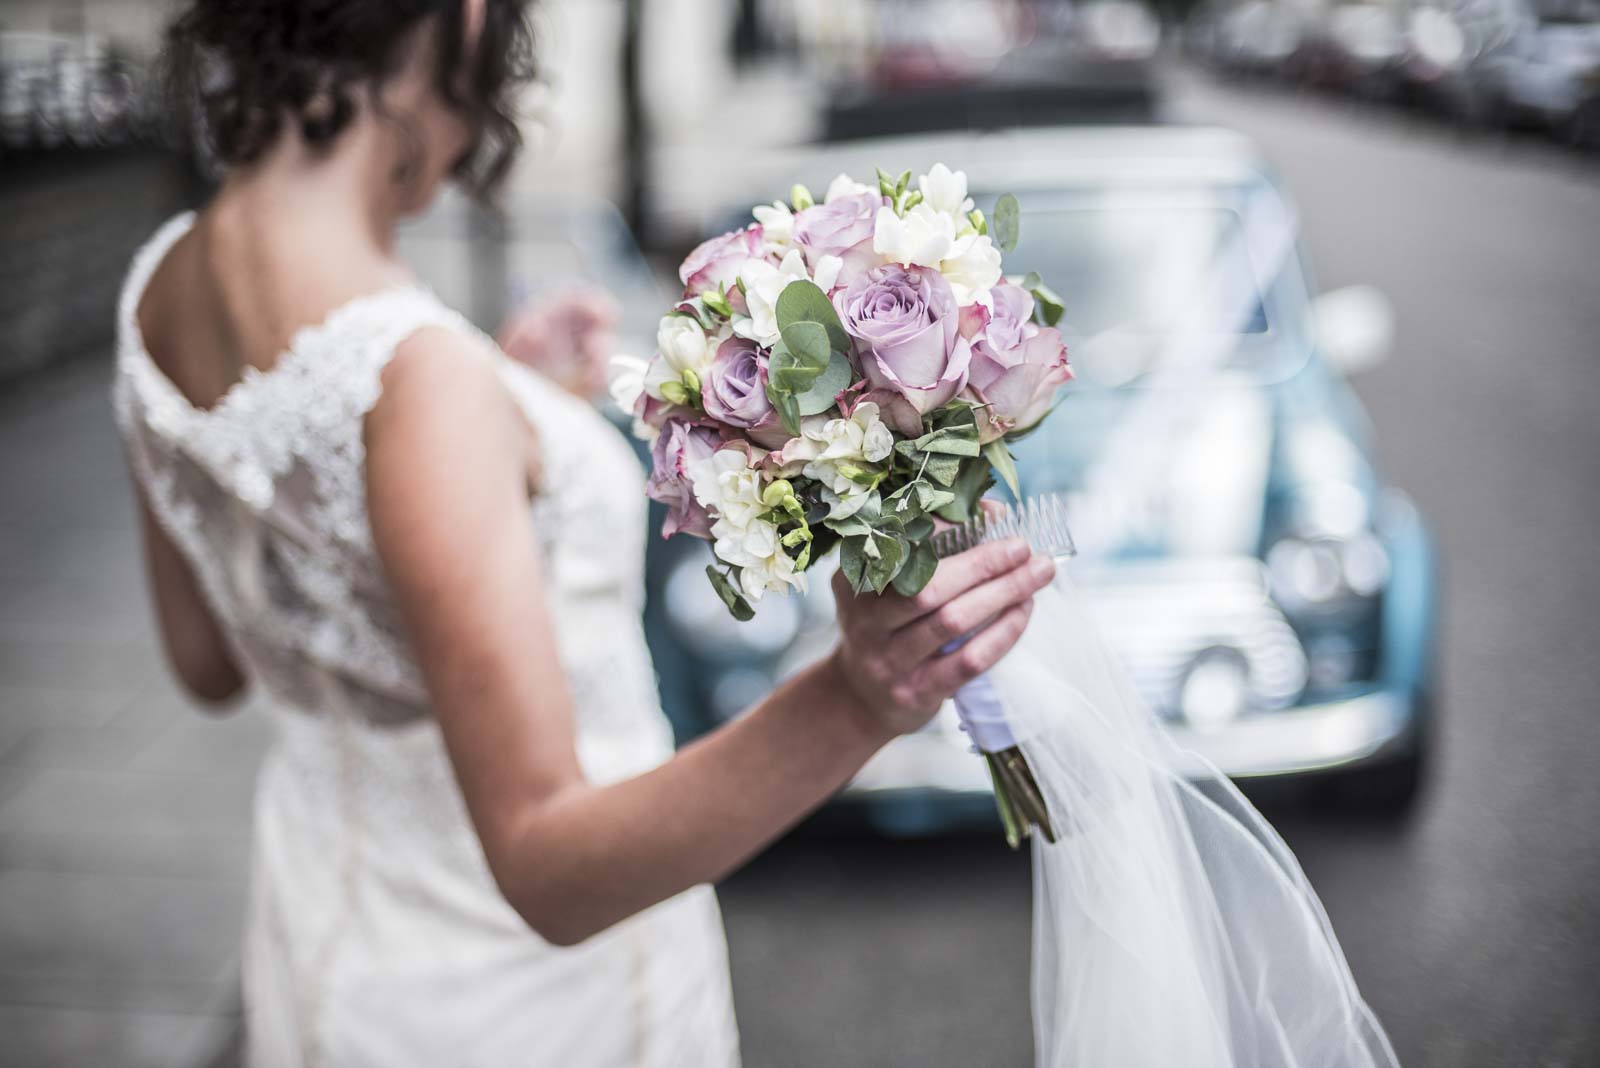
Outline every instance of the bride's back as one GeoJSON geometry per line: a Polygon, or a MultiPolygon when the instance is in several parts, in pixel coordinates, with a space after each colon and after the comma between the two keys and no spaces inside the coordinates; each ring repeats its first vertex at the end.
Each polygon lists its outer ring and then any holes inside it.
{"type": "Polygon", "coordinates": [[[358,296],[403,282],[406,272],[322,231],[312,231],[292,217],[264,216],[221,201],[197,216],[194,226],[171,247],[153,271],[138,302],[135,317],[149,358],[195,408],[211,409],[250,367],[259,372],[271,371],[300,330],[325,320],[329,313],[358,296]]]}
{"type": "Polygon", "coordinates": [[[309,709],[347,708],[368,720],[411,720],[426,712],[425,693],[406,645],[366,523],[363,419],[380,395],[382,371],[402,341],[430,325],[474,337],[473,328],[415,284],[385,284],[383,267],[306,253],[303,273],[277,266],[296,257],[293,239],[283,234],[251,244],[249,229],[207,231],[207,221],[185,214],[167,224],[136,257],[124,290],[119,314],[115,408],[138,481],[153,516],[185,557],[245,672],[281,700],[309,709]]]}

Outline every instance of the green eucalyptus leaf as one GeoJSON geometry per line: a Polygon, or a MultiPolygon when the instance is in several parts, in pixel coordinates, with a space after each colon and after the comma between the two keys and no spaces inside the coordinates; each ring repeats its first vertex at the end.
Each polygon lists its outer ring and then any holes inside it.
{"type": "Polygon", "coordinates": [[[1056,326],[1064,312],[1064,301],[1045,283],[1037,272],[1029,272],[1022,281],[1022,287],[1034,296],[1036,304],[1035,315],[1045,326],[1056,326]]]}
{"type": "Polygon", "coordinates": [[[996,243],[1003,252],[1009,253],[1015,250],[1019,239],[1020,206],[1015,196],[1008,193],[998,198],[994,209],[993,232],[996,243]]]}
{"type": "Polygon", "coordinates": [[[952,491],[940,489],[926,482],[916,482],[918,503],[921,510],[925,512],[931,512],[943,507],[955,499],[955,495],[952,491]]]}
{"type": "Polygon", "coordinates": [[[1044,325],[1053,327],[1058,323],[1064,314],[1065,308],[1062,298],[1042,282],[1031,290],[1036,299],[1038,314],[1043,321],[1044,325]]]}
{"type": "Polygon", "coordinates": [[[955,497],[950,503],[936,510],[936,514],[941,518],[956,523],[966,522],[976,514],[978,502],[993,483],[992,469],[990,464],[982,460],[966,462],[950,487],[955,497]]]}
{"type": "MultiPolygon", "coordinates": [[[[841,498],[832,490],[825,487],[822,492],[822,497],[830,506],[829,514],[837,521],[845,520],[854,516],[864,508],[868,500],[869,494],[858,494],[848,499],[841,498]]],[[[870,531],[871,527],[864,527],[870,531]]]]}
{"type": "Polygon", "coordinates": [[[859,594],[865,589],[865,574],[866,558],[864,544],[871,539],[870,529],[866,535],[845,537],[840,544],[840,568],[853,590],[859,594]]]}
{"type": "Polygon", "coordinates": [[[854,372],[848,360],[839,352],[832,352],[827,367],[812,383],[809,388],[796,397],[799,414],[805,416],[821,414],[834,406],[837,395],[850,385],[854,372]]]}
{"type": "Polygon", "coordinates": [[[905,532],[908,539],[916,544],[926,540],[934,533],[935,525],[932,520],[925,517],[918,517],[907,522],[905,532]]]}
{"type": "Polygon", "coordinates": [[[842,537],[857,537],[871,534],[873,529],[871,525],[857,515],[852,515],[826,521],[826,525],[842,537]]]}
{"type": "Polygon", "coordinates": [[[937,431],[933,439],[922,446],[921,451],[928,454],[962,457],[974,457],[979,455],[980,449],[975,428],[965,433],[952,429],[937,431]]]}
{"type": "Polygon", "coordinates": [[[895,589],[901,595],[909,597],[919,593],[931,579],[936,570],[938,561],[931,545],[924,541],[919,541],[911,547],[906,561],[892,581],[895,589]]]}
{"type": "Polygon", "coordinates": [[[786,338],[791,325],[801,322],[817,323],[826,329],[829,346],[836,352],[849,352],[850,340],[833,305],[821,288],[811,281],[797,280],[788,284],[781,292],[774,308],[777,325],[786,338]]]}
{"type": "Polygon", "coordinates": [[[782,425],[791,436],[798,436],[800,432],[800,415],[797,397],[792,390],[783,388],[775,381],[769,381],[766,392],[768,399],[778,414],[782,425]]]}
{"type": "Polygon", "coordinates": [[[813,378],[824,371],[829,364],[832,351],[826,329],[819,323],[812,321],[795,321],[782,328],[782,340],[792,360],[791,367],[804,373],[813,378]]]}
{"type": "Polygon", "coordinates": [[[942,486],[950,487],[955,483],[963,468],[963,457],[950,455],[931,455],[922,469],[924,474],[942,486]]]}
{"type": "Polygon", "coordinates": [[[908,547],[899,537],[879,535],[870,539],[869,543],[875,551],[869,553],[865,577],[875,591],[881,594],[889,585],[901,569],[905,561],[908,547]]]}
{"type": "Polygon", "coordinates": [[[753,618],[754,612],[748,602],[724,574],[713,565],[707,565],[706,572],[715,591],[727,607],[734,618],[742,622],[753,618]]]}
{"type": "Polygon", "coordinates": [[[1004,441],[996,440],[984,446],[983,455],[1010,491],[1014,499],[1021,500],[1017,471],[1014,460],[1004,441]]]}

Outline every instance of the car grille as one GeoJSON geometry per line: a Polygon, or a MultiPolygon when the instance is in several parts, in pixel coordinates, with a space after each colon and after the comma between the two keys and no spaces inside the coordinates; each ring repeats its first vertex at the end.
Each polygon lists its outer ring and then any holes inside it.
{"type": "Polygon", "coordinates": [[[1251,558],[1197,558],[1094,565],[1083,561],[1072,566],[1074,577],[1109,645],[1122,659],[1142,697],[1157,714],[1170,719],[1179,716],[1176,704],[1186,673],[1199,655],[1216,648],[1234,651],[1248,664],[1251,710],[1270,710],[1291,706],[1305,689],[1308,662],[1297,635],[1269,595],[1265,568],[1251,558]]]}

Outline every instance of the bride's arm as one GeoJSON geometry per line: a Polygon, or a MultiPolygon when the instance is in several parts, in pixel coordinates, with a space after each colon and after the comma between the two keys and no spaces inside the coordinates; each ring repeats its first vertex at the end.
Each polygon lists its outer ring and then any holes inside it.
{"type": "Polygon", "coordinates": [[[187,560],[153,516],[142,487],[135,478],[134,488],[149,585],[164,649],[171,668],[183,687],[197,700],[219,707],[239,695],[247,685],[245,676],[234,659],[187,560]]]}
{"type": "Polygon", "coordinates": [[[1021,544],[990,546],[947,562],[918,599],[842,596],[841,617],[849,640],[830,658],[780,688],[747,715],[689,746],[660,768],[604,788],[586,781],[575,754],[573,709],[556,651],[556,620],[546,612],[540,563],[527,507],[527,429],[494,375],[457,340],[430,330],[406,343],[386,373],[383,397],[367,419],[369,504],[374,537],[410,633],[460,784],[494,876],[508,900],[537,932],[554,943],[571,944],[693,885],[724,876],[833,793],[886,741],[925,722],[946,695],[997,661],[1022,633],[1034,593],[1053,571],[1047,562],[1031,562],[1021,544]],[[996,621],[954,655],[936,655],[943,642],[995,616],[996,621]]]}

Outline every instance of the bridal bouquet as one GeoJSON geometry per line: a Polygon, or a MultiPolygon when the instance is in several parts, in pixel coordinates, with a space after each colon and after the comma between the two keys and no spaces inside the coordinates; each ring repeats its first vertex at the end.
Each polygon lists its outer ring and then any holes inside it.
{"type": "Polygon", "coordinates": [[[804,186],[794,186],[789,201],[754,207],[755,223],[700,244],[680,266],[683,297],[659,323],[656,354],[648,361],[618,359],[613,370],[613,396],[634,417],[636,433],[653,443],[648,495],[670,507],[663,535],[685,533],[710,540],[715,558],[707,576],[735,618],[748,619],[765,593],[805,587],[806,570],[837,545],[841,569],[855,591],[918,593],[936,570],[935,521],[966,523],[998,473],[1016,495],[1016,471],[1006,442],[1038,424],[1071,374],[1057,324],[1063,304],[1037,275],[1007,279],[1000,256],[1016,245],[1019,209],[1015,196],[1000,197],[991,221],[973,207],[965,175],[939,164],[916,180],[879,171],[875,187],[840,174],[819,204],[804,186]]]}

